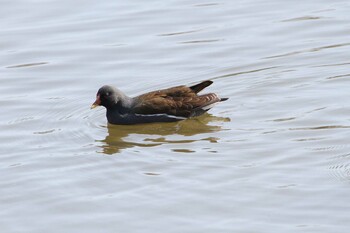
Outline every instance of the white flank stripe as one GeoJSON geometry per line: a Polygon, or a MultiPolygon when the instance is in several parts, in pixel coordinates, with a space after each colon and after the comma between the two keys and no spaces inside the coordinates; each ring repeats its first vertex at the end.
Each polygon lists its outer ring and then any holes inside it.
{"type": "Polygon", "coordinates": [[[179,119],[188,119],[185,117],[177,116],[165,114],[146,114],[148,115],[144,114],[134,114],[137,116],[147,117],[158,116],[162,116],[170,118],[179,119]]]}
{"type": "Polygon", "coordinates": [[[208,110],[218,103],[220,102],[215,102],[215,103],[207,105],[207,106],[202,107],[203,110],[208,110]]]}

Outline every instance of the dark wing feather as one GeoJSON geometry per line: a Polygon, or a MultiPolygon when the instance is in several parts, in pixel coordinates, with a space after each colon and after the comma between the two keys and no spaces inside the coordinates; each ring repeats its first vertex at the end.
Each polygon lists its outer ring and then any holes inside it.
{"type": "Polygon", "coordinates": [[[199,93],[199,92],[213,83],[213,81],[207,80],[209,81],[204,81],[198,84],[191,86],[190,89],[192,89],[195,93],[199,93]]]}

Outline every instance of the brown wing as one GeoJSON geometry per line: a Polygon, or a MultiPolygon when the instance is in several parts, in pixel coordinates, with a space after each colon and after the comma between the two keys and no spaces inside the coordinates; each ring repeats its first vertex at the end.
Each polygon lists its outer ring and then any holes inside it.
{"type": "Polygon", "coordinates": [[[190,87],[181,86],[171,88],[152,92],[144,94],[140,96],[136,97],[137,101],[137,105],[133,107],[134,113],[141,114],[165,114],[177,116],[188,117],[196,115],[199,110],[202,114],[205,110],[200,109],[204,107],[220,101],[220,98],[215,94],[207,94],[199,96],[195,93],[198,89],[190,87]]]}

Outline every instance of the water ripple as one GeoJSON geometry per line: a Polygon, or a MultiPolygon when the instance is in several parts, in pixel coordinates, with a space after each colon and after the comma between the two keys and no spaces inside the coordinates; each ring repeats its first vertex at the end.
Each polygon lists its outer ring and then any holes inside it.
{"type": "Polygon", "coordinates": [[[38,62],[34,63],[31,63],[23,64],[8,66],[5,68],[24,68],[26,67],[37,66],[49,64],[48,62],[38,62]]]}
{"type": "Polygon", "coordinates": [[[184,31],[178,32],[168,33],[160,34],[157,36],[174,36],[186,34],[189,34],[201,31],[203,29],[197,29],[199,30],[194,30],[184,31]]]}
{"type": "Polygon", "coordinates": [[[288,22],[299,21],[314,20],[322,19],[324,17],[314,16],[304,16],[302,17],[293,18],[284,20],[280,21],[282,22],[288,22]]]}
{"type": "Polygon", "coordinates": [[[343,154],[333,157],[332,159],[334,164],[329,166],[329,170],[331,175],[339,180],[344,181],[349,181],[350,179],[350,153],[345,153],[347,154],[343,154]]]}
{"type": "Polygon", "coordinates": [[[322,50],[335,48],[349,46],[350,44],[350,43],[341,43],[339,44],[335,44],[324,46],[308,49],[297,51],[281,54],[272,56],[264,57],[261,59],[266,59],[277,58],[286,57],[290,56],[295,55],[306,53],[321,51],[322,50]]]}

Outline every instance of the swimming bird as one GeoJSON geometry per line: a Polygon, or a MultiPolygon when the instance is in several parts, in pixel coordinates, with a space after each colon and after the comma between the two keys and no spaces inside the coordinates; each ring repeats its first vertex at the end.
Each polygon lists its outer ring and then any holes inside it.
{"type": "Polygon", "coordinates": [[[98,91],[96,97],[96,101],[92,104],[91,109],[100,106],[104,106],[107,110],[106,115],[109,123],[121,125],[147,123],[156,122],[174,122],[201,115],[206,112],[219,102],[227,100],[229,98],[220,98],[217,94],[213,93],[198,95],[199,92],[213,83],[213,81],[208,80],[189,87],[184,85],[150,92],[134,97],[129,97],[116,88],[108,85],[102,86],[98,91]]]}

